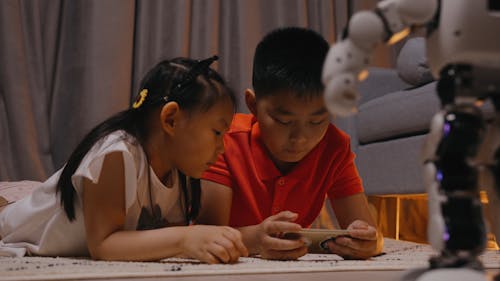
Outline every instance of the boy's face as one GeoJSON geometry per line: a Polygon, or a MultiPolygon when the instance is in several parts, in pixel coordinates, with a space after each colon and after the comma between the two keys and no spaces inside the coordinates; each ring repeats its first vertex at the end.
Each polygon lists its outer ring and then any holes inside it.
{"type": "MultiPolygon", "coordinates": [[[[261,138],[269,151],[274,162],[279,165],[289,163],[298,162],[303,158],[320,142],[327,130],[329,123],[329,116],[322,95],[310,98],[302,98],[296,97],[293,93],[283,92],[272,96],[260,97],[256,100],[252,109],[249,103],[249,107],[256,117],[258,121],[261,132],[261,138]]],[[[250,90],[247,90],[249,95],[254,93],[250,90]]]]}

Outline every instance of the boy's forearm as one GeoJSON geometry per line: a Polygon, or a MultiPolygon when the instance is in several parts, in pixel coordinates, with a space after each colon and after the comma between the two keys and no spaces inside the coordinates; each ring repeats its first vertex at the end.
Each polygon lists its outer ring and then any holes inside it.
{"type": "Polygon", "coordinates": [[[89,248],[92,258],[102,260],[148,261],[152,261],[179,255],[184,252],[183,245],[183,241],[188,227],[183,226],[181,227],[171,227],[152,230],[136,231],[120,231],[112,233],[99,244],[89,248]]]}
{"type": "Polygon", "coordinates": [[[254,225],[250,226],[246,226],[237,229],[241,232],[242,236],[243,243],[244,243],[248,250],[250,255],[259,254],[259,245],[258,234],[259,236],[258,229],[259,225],[254,225]]]}

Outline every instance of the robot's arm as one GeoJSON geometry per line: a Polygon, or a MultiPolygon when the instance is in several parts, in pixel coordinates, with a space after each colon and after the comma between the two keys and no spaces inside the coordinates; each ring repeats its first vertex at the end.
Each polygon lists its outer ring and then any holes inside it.
{"type": "Polygon", "coordinates": [[[325,86],[325,102],[329,111],[340,116],[347,116],[356,112],[357,103],[359,96],[356,90],[356,84],[368,76],[366,69],[370,62],[371,55],[377,45],[383,42],[392,43],[408,35],[410,26],[425,24],[433,18],[437,10],[437,0],[385,0],[378,3],[375,11],[362,11],[355,14],[350,20],[343,39],[332,46],[327,56],[324,66],[322,79],[325,86]]]}

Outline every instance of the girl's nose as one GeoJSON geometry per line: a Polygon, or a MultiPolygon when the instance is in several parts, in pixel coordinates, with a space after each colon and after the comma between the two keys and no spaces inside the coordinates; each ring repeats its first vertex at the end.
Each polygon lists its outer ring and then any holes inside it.
{"type": "Polygon", "coordinates": [[[216,151],[217,156],[218,154],[222,154],[223,153],[225,149],[224,148],[224,143],[222,138],[219,138],[221,139],[217,142],[216,151]]]}

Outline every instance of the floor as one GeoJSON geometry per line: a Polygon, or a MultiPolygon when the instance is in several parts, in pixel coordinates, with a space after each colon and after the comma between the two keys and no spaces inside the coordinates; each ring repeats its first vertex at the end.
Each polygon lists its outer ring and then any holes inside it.
{"type": "MultiPolygon", "coordinates": [[[[369,280],[374,281],[381,280],[388,281],[395,280],[400,280],[405,273],[402,271],[363,271],[355,272],[349,271],[351,272],[326,272],[304,273],[282,274],[255,274],[233,275],[206,276],[176,277],[175,280],[184,281],[245,281],[262,281],[266,280],[281,281],[301,281],[305,280],[310,281],[335,280],[350,281],[369,280]]],[[[132,281],[153,281],[168,280],[164,278],[135,278],[133,279],[106,279],[106,281],[123,281],[127,280],[132,281]]]]}
{"type": "MultiPolygon", "coordinates": [[[[156,281],[167,280],[190,281],[265,281],[269,280],[276,281],[301,281],[305,280],[310,281],[327,281],[331,280],[348,281],[370,280],[371,281],[411,281],[415,280],[415,276],[419,276],[420,270],[416,270],[414,271],[360,271],[338,272],[326,272],[304,273],[278,274],[254,274],[232,275],[206,276],[177,277],[173,278],[138,278],[104,279],[107,281],[156,281]]],[[[488,276],[488,280],[500,281],[500,276],[497,270],[486,270],[486,276],[488,276]],[[495,274],[498,279],[494,279],[495,274]]],[[[439,280],[442,281],[450,281],[450,279],[445,280],[439,280]]]]}

